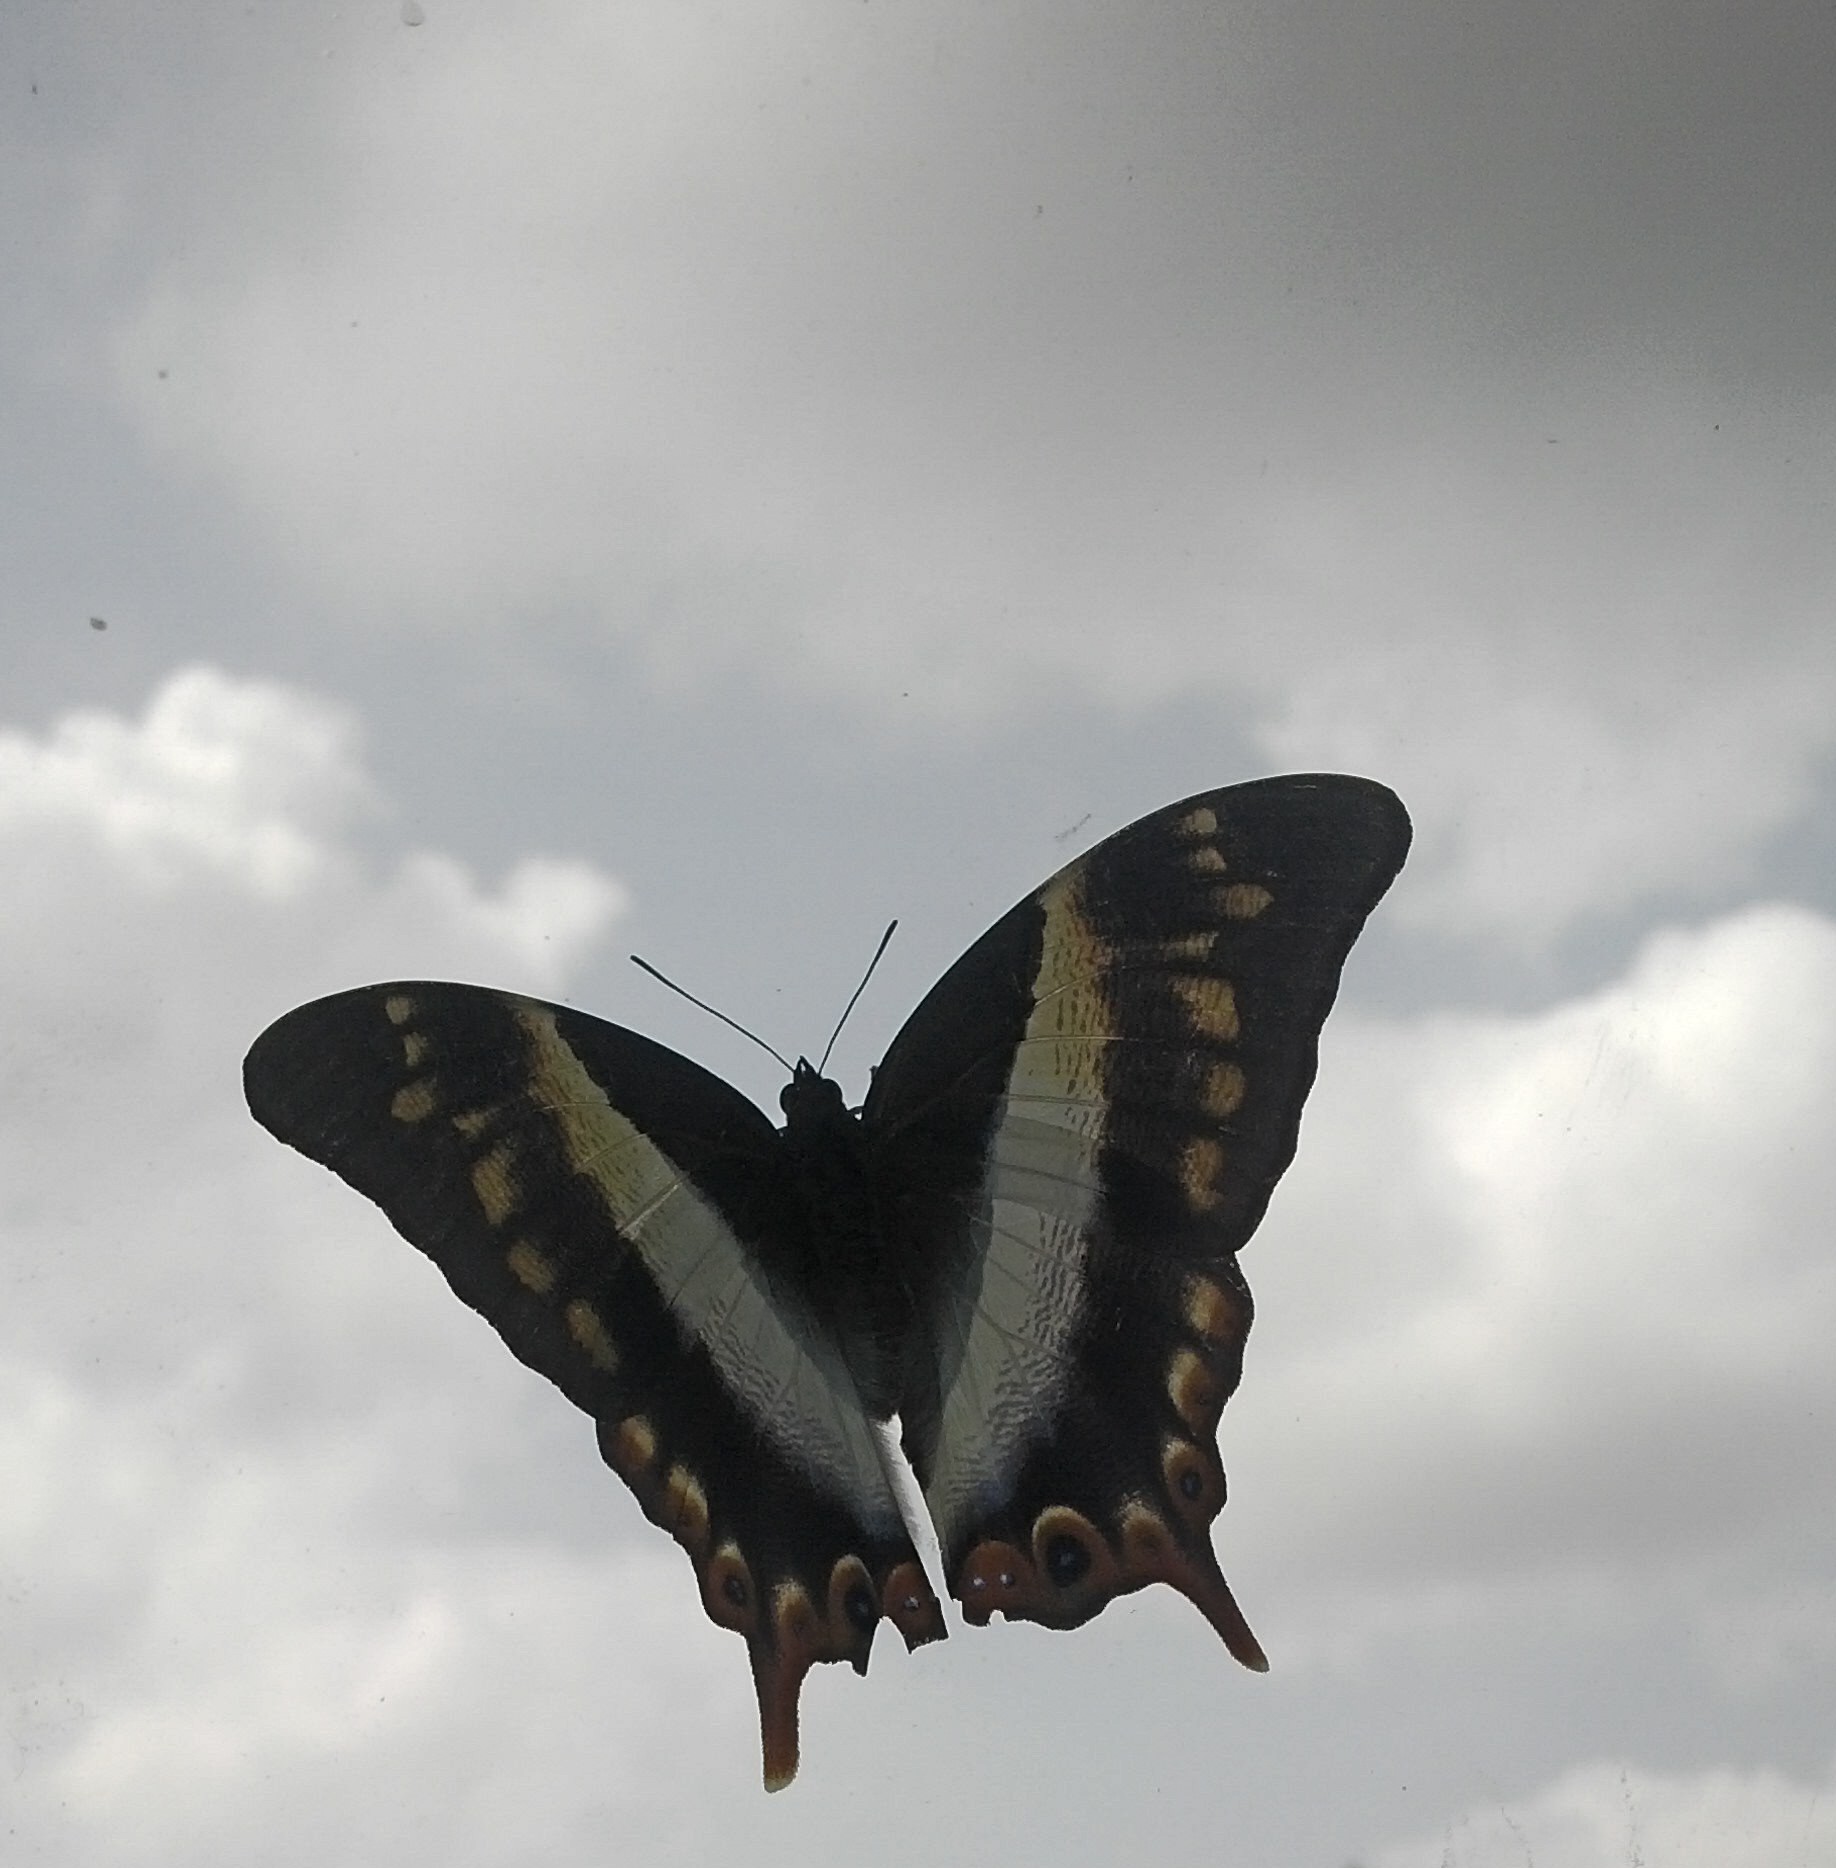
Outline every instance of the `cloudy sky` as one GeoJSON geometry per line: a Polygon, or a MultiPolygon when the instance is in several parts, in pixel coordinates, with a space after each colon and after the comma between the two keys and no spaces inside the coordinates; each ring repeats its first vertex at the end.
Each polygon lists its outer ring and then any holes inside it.
{"type": "Polygon", "coordinates": [[[1330,1868],[1806,1868],[1836,1860],[1836,1274],[1828,1215],[1836,1204],[1836,21],[1812,4],[1315,4],[358,0],[246,6],[9,0],[0,28],[0,1836],[32,1868],[844,1862],[1197,1860],[1330,1868]],[[1291,769],[1353,769],[1394,785],[1417,821],[1413,860],[1352,958],[1296,1164],[1245,1260],[1260,1303],[1244,1388],[1226,1413],[1220,1555],[1274,1668],[1245,1675],[1169,1591],[1130,1598],[1073,1638],[1002,1626],[810,1682],[799,1784],[766,1800],[743,1651],[702,1617],[685,1563],[599,1463],[588,1424],[512,1359],[374,1211],[248,1120],[238,1063],[258,1029],[304,997],[383,976],[458,976],[565,998],[687,1049],[775,1108],[777,1068],[624,963],[633,946],[788,1050],[818,1047],[887,918],[903,927],[836,1058],[852,1090],[935,973],[1008,903],[1104,832],[1193,789],[1291,769]]]}

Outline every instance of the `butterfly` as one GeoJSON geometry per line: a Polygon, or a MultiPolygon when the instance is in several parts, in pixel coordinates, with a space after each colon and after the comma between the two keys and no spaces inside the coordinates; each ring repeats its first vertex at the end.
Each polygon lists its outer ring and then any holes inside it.
{"type": "Polygon", "coordinates": [[[971,1625],[1001,1616],[1075,1628],[1120,1595],[1160,1581],[1187,1595],[1241,1663],[1268,1665],[1217,1565],[1210,1528],[1226,1497],[1215,1431],[1239,1376],[1253,1305],[1236,1260],[1293,1155],[1322,1031],[1350,945],[1406,858],[1410,820],[1392,792],[1364,778],[1309,774],[1208,791],[1152,813],[1091,848],[999,918],[932,987],[890,1045],[860,1108],[803,1058],[781,1094],[782,1127],[720,1078],[642,1035],[562,1006],[472,985],[403,981],[346,991],[288,1012],[248,1052],[244,1088],[257,1121],[371,1199],[521,1358],[594,1419],[602,1456],[692,1560],[705,1613],[746,1640],[758,1699],[767,1788],[795,1775],[800,1685],[813,1663],[846,1660],[862,1673],[882,1619],[913,1649],[946,1633],[941,1606],[901,1509],[897,1438],[934,1527],[948,1588],[971,1625]]]}

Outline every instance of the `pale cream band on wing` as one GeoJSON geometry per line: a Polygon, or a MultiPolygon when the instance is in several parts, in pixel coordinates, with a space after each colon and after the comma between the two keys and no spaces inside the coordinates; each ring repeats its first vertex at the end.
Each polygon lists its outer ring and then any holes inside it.
{"type": "Polygon", "coordinates": [[[726,1384],[780,1452],[850,1505],[874,1531],[898,1531],[899,1506],[883,1465],[881,1448],[838,1350],[825,1340],[812,1319],[766,1288],[750,1268],[741,1244],[718,1213],[654,1144],[612,1105],[557,1029],[552,1012],[520,1003],[515,1012],[530,1041],[533,1096],[554,1115],[575,1170],[593,1182],[613,1223],[632,1244],[682,1327],[703,1345],[726,1384]]]}
{"type": "Polygon", "coordinates": [[[994,1502],[1056,1408],[1071,1374],[1071,1345],[1081,1308],[1083,1271],[1098,1200],[1108,1008],[1102,985],[1107,950],[1082,914],[1075,883],[1053,882],[1039,896],[1046,919],[1034,1001],[994,1124],[990,1159],[970,1209],[970,1273],[949,1314],[935,1319],[942,1352],[940,1424],[925,1499],[944,1550],[994,1502]]]}

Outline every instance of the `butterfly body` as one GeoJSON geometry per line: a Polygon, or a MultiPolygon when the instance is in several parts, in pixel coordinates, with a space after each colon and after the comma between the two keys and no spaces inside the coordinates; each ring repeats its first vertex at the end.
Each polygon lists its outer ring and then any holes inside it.
{"type": "Polygon", "coordinates": [[[797,1688],[811,1663],[841,1658],[863,1671],[877,1621],[889,1618],[911,1648],[944,1634],[942,1613],[902,1516],[882,1427],[894,1419],[941,1547],[946,1583],[972,1624],[999,1614],[1073,1628],[1124,1592],[1164,1580],[1191,1597],[1242,1662],[1267,1665],[1218,1570],[1209,1529],[1225,1498],[1215,1428],[1238,1378],[1252,1311],[1237,1259],[1291,1153],[1344,954],[1407,852],[1408,820],[1391,794],[1366,780],[1303,776],[1208,792],[1139,821],[1071,864],[1004,915],[934,986],[891,1045],[857,1114],[836,1084],[801,1059],[781,1098],[782,1128],[719,1079],[640,1035],[567,1009],[480,988],[417,981],[364,988],[299,1008],[258,1039],[244,1070],[251,1108],[268,1128],[372,1197],[517,1353],[595,1418],[603,1456],[692,1558],[708,1615],[746,1636],[759,1694],[768,1784],[795,1771],[797,1688]]]}
{"type": "Polygon", "coordinates": [[[776,1235],[796,1240],[792,1282],[812,1294],[824,1322],[836,1339],[867,1414],[882,1422],[897,1410],[902,1379],[901,1351],[910,1331],[910,1299],[885,1248],[869,1166],[867,1138],[858,1113],[848,1107],[840,1086],[800,1058],[783,1093],[782,1176],[788,1193],[776,1235]]]}

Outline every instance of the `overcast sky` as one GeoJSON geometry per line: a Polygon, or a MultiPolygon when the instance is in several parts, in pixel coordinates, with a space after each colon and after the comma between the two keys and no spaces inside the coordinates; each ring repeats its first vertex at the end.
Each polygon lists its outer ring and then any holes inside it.
{"type": "Polygon", "coordinates": [[[33,1868],[679,1863],[1212,1861],[1284,1868],[1807,1868],[1836,1861],[1836,1151],[1836,17],[1825,4],[1296,4],[372,0],[248,6],[9,0],[0,19],[0,1845],[33,1868]],[[687,1566],[598,1460],[588,1422],[521,1366],[364,1201],[256,1129],[239,1094],[246,1044],[298,1000],[379,977],[453,976],[560,996],[684,1048],[775,1109],[777,1068],[624,963],[633,946],[789,1051],[818,1048],[888,917],[903,928],[836,1056],[851,1092],[935,974],[1008,903],[1108,830],[1193,789],[1307,768],[1362,771],[1397,788],[1418,825],[1413,859],[1351,959],[1295,1165],[1244,1261],[1259,1301],[1244,1387],[1225,1415],[1220,1557],[1274,1670],[1248,1676],[1170,1591],[1128,1598],[1073,1638],[1003,1625],[810,1681],[798,1785],[765,1799],[743,1650],[703,1618],[687,1566]]]}

